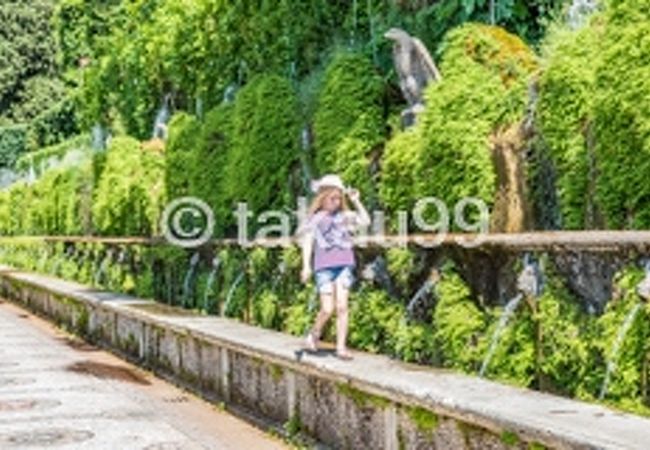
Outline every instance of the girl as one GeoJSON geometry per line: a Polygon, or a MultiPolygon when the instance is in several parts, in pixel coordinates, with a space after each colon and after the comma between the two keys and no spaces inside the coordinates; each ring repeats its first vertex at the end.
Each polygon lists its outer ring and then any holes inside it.
{"type": "Polygon", "coordinates": [[[314,324],[306,338],[308,348],[313,351],[317,350],[322,329],[336,308],[337,320],[337,332],[336,353],[339,358],[349,360],[352,356],[346,347],[348,320],[348,302],[349,290],[354,280],[355,259],[352,244],[352,231],[370,225],[370,219],[366,210],[362,204],[357,190],[346,188],[338,175],[327,175],[312,184],[312,190],[317,194],[309,209],[307,220],[300,233],[305,235],[302,241],[303,269],[301,276],[303,282],[307,283],[312,275],[311,257],[313,252],[313,268],[315,281],[320,299],[320,310],[314,324]],[[350,211],[344,197],[346,193],[357,211],[350,211]]]}

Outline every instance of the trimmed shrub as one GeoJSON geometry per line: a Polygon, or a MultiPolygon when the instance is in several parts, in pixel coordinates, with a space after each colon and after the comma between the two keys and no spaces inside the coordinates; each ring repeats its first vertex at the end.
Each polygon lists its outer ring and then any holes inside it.
{"type": "Polygon", "coordinates": [[[111,142],[107,151],[105,163],[96,190],[92,207],[95,231],[104,235],[117,235],[150,236],[159,233],[159,219],[165,201],[164,164],[163,156],[157,152],[144,150],[136,139],[126,137],[115,137],[111,142]]]}
{"type": "Polygon", "coordinates": [[[175,114],[169,124],[169,128],[168,139],[165,146],[165,174],[166,188],[170,199],[186,196],[190,194],[190,183],[196,174],[194,172],[195,167],[194,160],[197,144],[201,131],[201,125],[195,117],[185,113],[175,114]]]}
{"type": "MultiPolygon", "coordinates": [[[[547,152],[553,164],[552,170],[556,175],[556,189],[559,202],[559,227],[567,229],[582,229],[596,218],[587,216],[587,211],[594,208],[596,199],[594,193],[590,191],[590,182],[593,182],[593,148],[588,150],[586,142],[588,133],[593,132],[590,121],[595,77],[594,65],[598,58],[597,42],[601,38],[597,27],[587,27],[577,32],[561,28],[553,29],[546,41],[544,49],[545,63],[539,81],[539,99],[537,109],[537,124],[541,142],[539,152],[547,152]]],[[[533,171],[542,171],[542,167],[536,166],[533,171]]],[[[534,182],[541,183],[541,179],[534,182]]]]}
{"type": "Polygon", "coordinates": [[[647,40],[650,15],[648,8],[635,1],[610,1],[603,13],[593,17],[585,27],[577,31],[562,29],[552,31],[546,45],[547,63],[540,81],[539,125],[543,142],[547,147],[557,175],[557,188],[564,228],[620,228],[642,229],[650,226],[650,188],[646,180],[650,165],[650,111],[642,99],[650,96],[650,83],[645,75],[650,68],[647,40]]]}
{"type": "Polygon", "coordinates": [[[46,172],[32,187],[32,199],[30,205],[30,223],[23,225],[25,229],[31,229],[33,234],[64,235],[79,235],[91,232],[91,213],[93,181],[92,177],[91,162],[89,158],[78,165],[58,168],[46,172]]]}
{"type": "Polygon", "coordinates": [[[364,196],[372,195],[373,180],[371,174],[371,160],[377,157],[384,139],[383,96],[383,82],[370,62],[364,55],[351,53],[340,53],[335,55],[326,70],[322,87],[319,93],[313,127],[317,169],[321,175],[328,172],[339,173],[346,183],[352,183],[359,188],[364,196]]]}
{"type": "Polygon", "coordinates": [[[647,180],[650,169],[650,106],[647,100],[650,96],[650,10],[647,2],[636,0],[626,1],[612,0],[608,7],[606,24],[602,37],[598,42],[599,64],[585,59],[583,64],[596,66],[593,120],[593,128],[598,178],[596,193],[608,228],[648,229],[650,225],[650,185],[647,180]]]}
{"type": "MultiPolygon", "coordinates": [[[[275,75],[264,75],[254,79],[238,93],[235,104],[232,129],[233,137],[223,175],[224,206],[234,212],[237,203],[243,202],[247,203],[249,210],[258,213],[264,210],[278,210],[295,207],[291,177],[298,159],[298,150],[300,127],[296,94],[288,80],[275,75]]],[[[228,223],[233,224],[235,219],[231,216],[228,223]]]]}
{"type": "Polygon", "coordinates": [[[229,104],[222,104],[208,112],[205,116],[193,158],[192,176],[190,180],[190,190],[192,194],[204,200],[211,208],[215,215],[216,220],[215,227],[215,234],[222,237],[225,233],[224,225],[231,219],[232,212],[224,194],[224,180],[227,176],[226,167],[233,140],[232,130],[234,105],[229,104]]]}
{"type": "Polygon", "coordinates": [[[215,215],[215,236],[223,236],[225,224],[232,221],[232,209],[224,193],[224,181],[229,150],[232,146],[232,137],[233,105],[225,103],[208,112],[202,122],[187,113],[176,114],[169,123],[169,137],[165,149],[165,167],[167,192],[170,199],[188,195],[198,197],[207,203],[215,215]]]}

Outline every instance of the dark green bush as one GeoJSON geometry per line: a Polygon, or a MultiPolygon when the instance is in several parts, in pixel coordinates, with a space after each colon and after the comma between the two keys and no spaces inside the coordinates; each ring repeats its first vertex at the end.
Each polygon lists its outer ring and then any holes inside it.
{"type": "Polygon", "coordinates": [[[60,0],[57,5],[54,18],[58,43],[61,54],[61,62],[64,68],[73,68],[78,67],[82,59],[95,57],[98,49],[101,45],[100,40],[118,27],[122,18],[123,0],[60,0]]]}
{"type": "Polygon", "coordinates": [[[193,157],[192,176],[190,180],[190,190],[192,194],[202,199],[211,207],[216,219],[215,232],[216,236],[224,236],[226,223],[232,219],[232,212],[224,192],[224,180],[228,175],[226,171],[226,166],[232,146],[233,138],[232,124],[234,106],[230,104],[223,104],[212,109],[205,115],[196,148],[193,157]]]}
{"type": "Polygon", "coordinates": [[[31,1],[17,0],[7,0],[0,3],[0,40],[3,44],[0,48],[0,101],[0,116],[12,115],[10,111],[18,106],[17,99],[27,100],[23,91],[32,77],[38,76],[51,77],[54,73],[56,62],[56,44],[50,22],[56,2],[49,0],[35,0],[31,1]]]}
{"type": "Polygon", "coordinates": [[[190,184],[192,179],[196,176],[194,163],[197,146],[201,131],[201,124],[196,118],[186,113],[175,114],[169,124],[169,128],[168,139],[165,146],[165,179],[167,192],[170,199],[186,196],[190,194],[190,184]]]}
{"type": "Polygon", "coordinates": [[[76,115],[76,110],[74,102],[71,98],[65,98],[37,115],[29,124],[29,146],[32,150],[59,143],[80,132],[76,115]]]}
{"type": "Polygon", "coordinates": [[[204,119],[201,123],[196,118],[185,113],[179,113],[172,118],[169,127],[169,136],[165,150],[165,166],[167,190],[170,199],[188,195],[195,196],[206,202],[215,214],[215,235],[223,236],[225,223],[232,222],[232,209],[224,192],[224,183],[229,150],[232,144],[232,135],[233,105],[225,103],[207,112],[204,119]]]}
{"type": "Polygon", "coordinates": [[[23,125],[15,125],[13,126],[0,127],[0,167],[13,168],[19,157],[26,151],[27,139],[27,127],[23,125]]]}
{"type": "MultiPolygon", "coordinates": [[[[254,79],[239,92],[235,103],[232,128],[233,137],[222,177],[225,206],[234,212],[237,203],[246,202],[250,211],[257,213],[267,210],[281,210],[285,208],[295,208],[292,179],[298,157],[300,133],[300,124],[297,98],[290,81],[275,75],[264,75],[254,79]]],[[[230,217],[230,223],[234,223],[234,217],[230,217]]]]}
{"type": "Polygon", "coordinates": [[[334,56],[325,73],[322,87],[319,94],[313,126],[317,168],[321,175],[329,172],[340,173],[345,182],[354,184],[365,196],[372,195],[373,182],[370,167],[373,158],[378,158],[384,138],[383,95],[383,82],[370,62],[364,55],[351,53],[340,53],[334,56]]]}

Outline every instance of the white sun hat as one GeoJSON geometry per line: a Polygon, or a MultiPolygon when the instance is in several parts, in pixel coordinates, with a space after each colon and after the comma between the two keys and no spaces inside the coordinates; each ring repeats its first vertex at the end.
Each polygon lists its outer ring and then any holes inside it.
{"type": "Polygon", "coordinates": [[[338,175],[332,174],[328,174],[319,179],[311,181],[311,188],[312,192],[317,193],[321,188],[328,187],[334,187],[340,189],[344,191],[347,189],[342,180],[338,175]]]}

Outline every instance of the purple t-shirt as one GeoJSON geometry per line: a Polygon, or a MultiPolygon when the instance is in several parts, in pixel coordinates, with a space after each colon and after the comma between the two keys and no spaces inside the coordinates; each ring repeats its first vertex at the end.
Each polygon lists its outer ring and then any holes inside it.
{"type": "Polygon", "coordinates": [[[313,214],[308,221],[307,226],[314,234],[314,271],[326,268],[348,265],[355,265],[352,236],[350,230],[350,216],[339,212],[331,213],[320,210],[313,214]]]}

